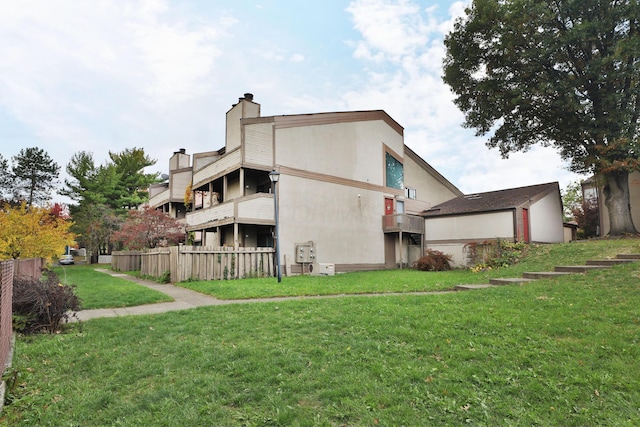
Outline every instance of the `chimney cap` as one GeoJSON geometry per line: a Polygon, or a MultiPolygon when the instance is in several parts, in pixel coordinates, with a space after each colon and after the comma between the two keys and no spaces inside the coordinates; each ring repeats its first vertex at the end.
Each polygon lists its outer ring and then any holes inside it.
{"type": "Polygon", "coordinates": [[[253,101],[253,99],[254,95],[251,93],[245,93],[244,95],[244,99],[248,100],[249,101],[253,101]]]}

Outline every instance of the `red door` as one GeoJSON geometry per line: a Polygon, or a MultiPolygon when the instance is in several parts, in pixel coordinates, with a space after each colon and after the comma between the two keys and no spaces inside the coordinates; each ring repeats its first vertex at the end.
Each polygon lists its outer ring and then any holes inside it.
{"type": "Polygon", "coordinates": [[[391,215],[394,213],[393,206],[393,199],[391,198],[385,198],[385,215],[391,215]]]}
{"type": "Polygon", "coordinates": [[[523,226],[523,239],[525,243],[529,243],[530,242],[529,229],[529,216],[528,209],[523,209],[522,213],[522,217],[523,221],[522,220],[523,226]]]}

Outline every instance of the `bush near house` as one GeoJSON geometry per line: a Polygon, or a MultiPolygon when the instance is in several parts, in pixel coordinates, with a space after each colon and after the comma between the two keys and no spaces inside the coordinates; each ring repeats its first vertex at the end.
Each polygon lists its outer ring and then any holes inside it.
{"type": "Polygon", "coordinates": [[[75,293],[75,286],[62,284],[55,273],[48,269],[41,279],[24,276],[15,276],[13,284],[13,305],[14,327],[16,331],[29,334],[41,332],[54,333],[59,332],[64,322],[68,321],[80,307],[80,300],[75,293]]]}
{"type": "Polygon", "coordinates": [[[451,270],[451,264],[452,260],[451,256],[436,250],[427,249],[424,256],[417,260],[414,264],[414,268],[415,268],[421,271],[444,271],[451,270]]]}
{"type": "Polygon", "coordinates": [[[471,268],[474,272],[506,267],[518,263],[528,252],[530,245],[522,242],[511,242],[498,239],[491,241],[487,241],[480,243],[470,243],[465,246],[469,260],[476,265],[471,268]]]}

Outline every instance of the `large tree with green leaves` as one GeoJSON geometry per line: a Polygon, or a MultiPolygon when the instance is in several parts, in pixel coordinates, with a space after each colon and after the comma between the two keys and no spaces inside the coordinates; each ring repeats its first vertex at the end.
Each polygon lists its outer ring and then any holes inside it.
{"type": "Polygon", "coordinates": [[[150,184],[158,182],[159,173],[145,173],[144,168],[154,165],[156,161],[145,154],[143,149],[134,147],[133,149],[126,149],[120,153],[108,152],[119,178],[118,187],[119,198],[118,200],[119,208],[124,209],[133,209],[147,201],[148,197],[147,190],[150,184]]]}
{"type": "Polygon", "coordinates": [[[96,165],[91,153],[83,151],[75,153],[67,165],[66,169],[71,179],[65,179],[65,188],[59,192],[69,197],[81,204],[104,204],[122,213],[129,209],[134,208],[144,203],[148,197],[146,190],[150,184],[158,181],[158,173],[145,173],[143,169],[156,163],[145,154],[143,149],[134,148],[118,153],[109,152],[111,161],[101,165],[96,165]]]}
{"type": "Polygon", "coordinates": [[[4,202],[8,202],[10,199],[11,187],[11,183],[9,163],[7,159],[5,159],[0,153],[0,203],[4,202]]]}
{"type": "Polygon", "coordinates": [[[444,80],[456,94],[455,103],[465,114],[465,126],[476,129],[478,135],[490,135],[487,146],[499,149],[504,158],[514,151],[525,151],[536,144],[556,147],[563,159],[569,161],[571,170],[581,173],[595,173],[602,181],[610,222],[610,235],[637,233],[631,218],[628,180],[630,172],[640,170],[640,6],[637,0],[473,0],[464,17],[457,21],[453,30],[445,39],[447,53],[444,62],[444,80]]]}
{"type": "Polygon", "coordinates": [[[35,147],[20,150],[18,154],[12,158],[12,166],[10,175],[15,200],[26,200],[28,208],[33,205],[43,204],[51,199],[51,195],[58,183],[58,179],[60,168],[43,149],[35,147]]]}
{"type": "Polygon", "coordinates": [[[128,210],[144,203],[148,197],[146,190],[149,184],[157,181],[157,174],[146,174],[143,169],[156,163],[145,154],[143,149],[134,148],[118,153],[109,152],[110,160],[102,165],[96,165],[92,153],[83,151],[74,154],[66,167],[69,178],[65,180],[65,186],[59,193],[71,198],[75,203],[69,206],[71,214],[75,222],[73,230],[78,236],[78,242],[86,247],[91,254],[110,253],[113,233],[120,228],[123,217],[128,210]]]}

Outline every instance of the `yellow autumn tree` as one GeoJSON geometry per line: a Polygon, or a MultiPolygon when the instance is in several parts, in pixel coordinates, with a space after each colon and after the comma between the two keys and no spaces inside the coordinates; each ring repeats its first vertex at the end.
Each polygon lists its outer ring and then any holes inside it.
{"type": "Polygon", "coordinates": [[[24,258],[44,258],[51,261],[64,253],[66,245],[74,244],[74,235],[69,230],[73,223],[63,218],[54,208],[41,208],[33,206],[28,209],[25,202],[19,206],[13,207],[6,205],[0,209],[0,260],[24,258]]]}

